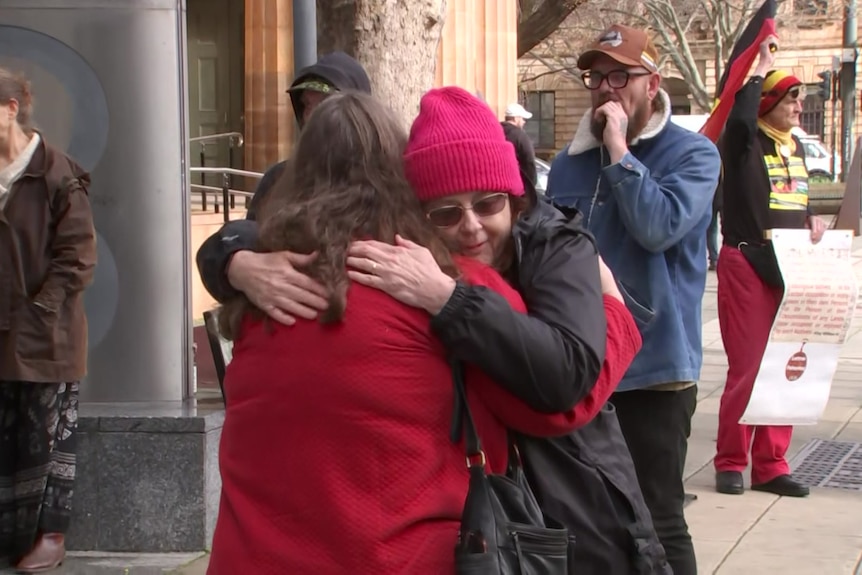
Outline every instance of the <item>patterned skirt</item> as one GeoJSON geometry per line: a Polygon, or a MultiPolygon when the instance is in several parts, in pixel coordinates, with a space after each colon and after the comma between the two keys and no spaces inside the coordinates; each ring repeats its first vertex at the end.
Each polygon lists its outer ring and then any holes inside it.
{"type": "Polygon", "coordinates": [[[61,383],[0,382],[0,566],[14,562],[30,550],[39,533],[65,533],[69,525],[74,481],[76,469],[76,431],[78,416],[78,382],[61,383]]]}

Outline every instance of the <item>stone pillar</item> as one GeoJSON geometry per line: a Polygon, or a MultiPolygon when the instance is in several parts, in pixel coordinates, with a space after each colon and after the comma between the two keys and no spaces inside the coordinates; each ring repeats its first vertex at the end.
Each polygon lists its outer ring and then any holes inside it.
{"type": "Polygon", "coordinates": [[[518,100],[517,32],[518,20],[518,5],[513,2],[492,2],[485,0],[484,23],[480,25],[484,31],[485,46],[483,59],[485,66],[478,80],[487,100],[502,119],[506,106],[510,103],[518,100]]]}
{"type": "Polygon", "coordinates": [[[480,92],[491,108],[501,116],[509,102],[517,101],[517,3],[492,0],[448,0],[446,20],[438,53],[436,86],[457,85],[474,93],[480,92]]]}
{"type": "Polygon", "coordinates": [[[261,171],[287,156],[294,140],[296,125],[290,99],[286,91],[293,79],[293,0],[246,0],[245,5],[245,165],[248,170],[261,171]]]}

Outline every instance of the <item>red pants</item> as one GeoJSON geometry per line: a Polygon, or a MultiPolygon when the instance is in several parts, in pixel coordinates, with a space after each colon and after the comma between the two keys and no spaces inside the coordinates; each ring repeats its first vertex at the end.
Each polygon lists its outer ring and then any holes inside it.
{"type": "Polygon", "coordinates": [[[768,286],[759,277],[740,251],[733,247],[724,246],[721,250],[717,266],[718,286],[717,301],[719,324],[728,363],[728,373],[720,405],[716,456],[714,462],[716,471],[744,471],[748,464],[748,453],[750,448],[752,461],[752,484],[762,484],[790,471],[785,455],[790,443],[793,428],[789,426],[751,426],[738,423],[747,406],[766,346],[773,321],[782,297],[782,290],[768,286]]]}

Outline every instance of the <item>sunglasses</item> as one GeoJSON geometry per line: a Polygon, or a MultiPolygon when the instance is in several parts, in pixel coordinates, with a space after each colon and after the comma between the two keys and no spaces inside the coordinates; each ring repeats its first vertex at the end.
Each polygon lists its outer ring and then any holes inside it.
{"type": "Polygon", "coordinates": [[[461,222],[467,209],[473,211],[477,217],[487,217],[495,215],[501,212],[505,208],[508,198],[508,193],[496,193],[487,196],[477,201],[470,206],[455,205],[438,207],[427,212],[427,218],[435,227],[445,228],[455,226],[461,222]]]}
{"type": "Polygon", "coordinates": [[[795,87],[788,91],[787,93],[790,99],[797,100],[804,99],[807,94],[806,89],[802,86],[798,86],[800,87],[795,87]]]}
{"type": "MultiPolygon", "coordinates": [[[[807,91],[805,86],[797,86],[787,91],[785,97],[791,100],[797,100],[804,99],[807,95],[807,91]]],[[[769,93],[770,96],[776,97],[782,95],[777,91],[772,89],[769,93]]]]}

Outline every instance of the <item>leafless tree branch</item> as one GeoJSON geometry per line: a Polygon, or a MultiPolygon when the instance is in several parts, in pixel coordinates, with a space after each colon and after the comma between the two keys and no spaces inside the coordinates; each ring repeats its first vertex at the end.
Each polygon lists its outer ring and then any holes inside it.
{"type": "MultiPolygon", "coordinates": [[[[715,95],[708,90],[704,71],[709,67],[713,68],[716,82],[721,76],[726,62],[734,46],[763,0],[593,0],[583,3],[579,0],[579,5],[559,26],[557,31],[530,49],[530,55],[540,55],[544,61],[542,75],[545,69],[560,69],[570,73],[572,59],[582,51],[598,32],[614,22],[650,29],[660,50],[660,64],[669,63],[689,87],[692,101],[701,109],[710,110],[715,95]]],[[[794,13],[793,3],[788,0],[779,0],[780,26],[806,25],[806,18],[802,15],[794,13]]],[[[536,4],[543,0],[519,0],[522,7],[528,4],[534,15],[542,8],[536,4]]],[[[841,11],[848,0],[828,3],[831,11],[841,11]]]]}
{"type": "Polygon", "coordinates": [[[588,0],[519,0],[520,18],[518,29],[518,39],[517,52],[519,59],[556,31],[578,6],[585,4],[588,0]]]}

